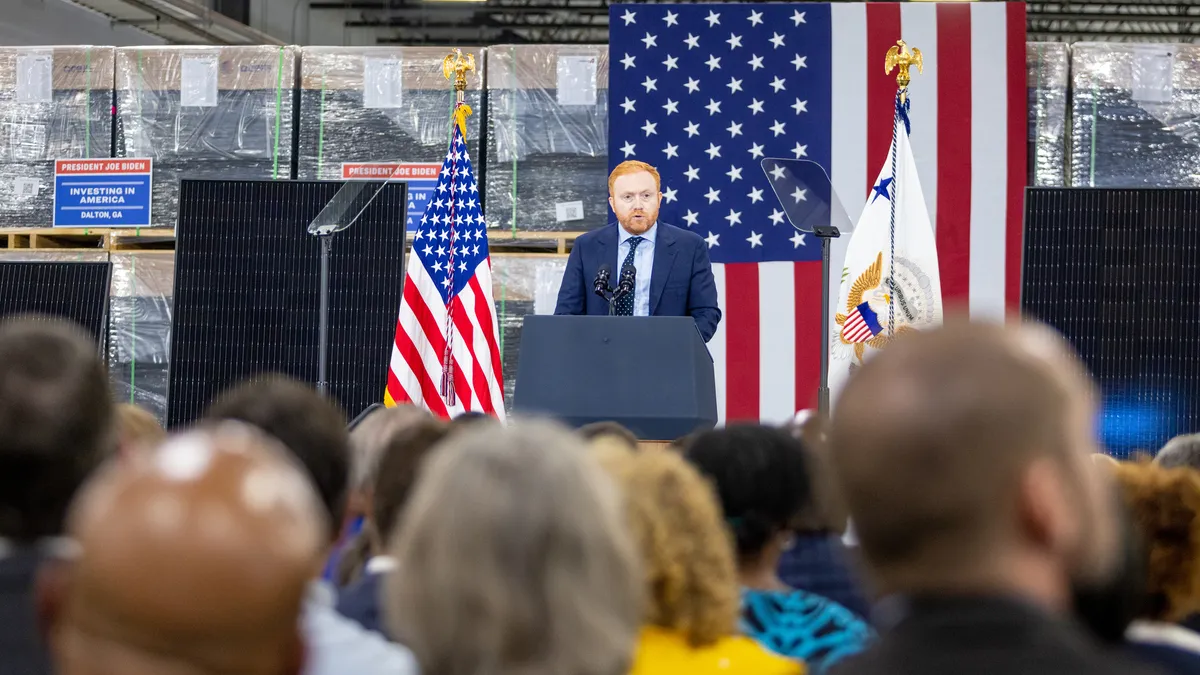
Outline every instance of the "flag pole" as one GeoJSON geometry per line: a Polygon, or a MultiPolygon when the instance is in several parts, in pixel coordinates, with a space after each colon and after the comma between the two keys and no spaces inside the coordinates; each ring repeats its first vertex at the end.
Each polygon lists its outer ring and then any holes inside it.
{"type": "Polygon", "coordinates": [[[897,146],[898,140],[897,123],[903,121],[908,132],[908,86],[911,81],[910,68],[915,66],[918,72],[923,72],[923,60],[919,49],[910,47],[901,39],[887,51],[885,59],[885,74],[889,74],[896,68],[897,91],[894,102],[893,132],[890,153],[891,157],[890,212],[889,237],[889,257],[887,287],[888,311],[888,333],[890,338],[895,336],[894,313],[896,290],[894,274],[895,268],[895,241],[896,197],[898,193],[897,160],[897,146]]]}
{"type": "MultiPolygon", "coordinates": [[[[454,380],[453,341],[454,343],[453,314],[455,305],[453,293],[454,283],[454,258],[457,241],[457,232],[455,226],[455,200],[454,179],[457,173],[457,167],[452,165],[450,177],[451,182],[450,209],[448,223],[450,242],[447,276],[451,293],[446,305],[445,349],[443,356],[443,369],[440,392],[448,406],[454,406],[456,402],[454,380]]],[[[453,79],[456,100],[452,116],[451,138],[450,143],[454,144],[454,126],[457,126],[465,145],[466,119],[472,112],[470,106],[465,103],[466,73],[475,70],[474,54],[463,54],[462,50],[457,48],[443,59],[443,73],[447,80],[453,79]]],[[[458,154],[453,154],[455,166],[458,154]]],[[[447,154],[454,152],[451,146],[447,154]]]]}

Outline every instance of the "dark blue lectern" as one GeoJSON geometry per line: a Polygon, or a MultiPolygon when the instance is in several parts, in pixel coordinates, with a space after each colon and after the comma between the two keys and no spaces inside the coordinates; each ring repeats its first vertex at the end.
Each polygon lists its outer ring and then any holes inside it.
{"type": "Polygon", "coordinates": [[[529,316],[524,321],[513,406],[514,412],[549,415],[573,427],[604,420],[615,421],[631,429],[640,439],[670,441],[699,429],[713,428],[717,418],[713,362],[691,317],[565,316],[529,316]]]}

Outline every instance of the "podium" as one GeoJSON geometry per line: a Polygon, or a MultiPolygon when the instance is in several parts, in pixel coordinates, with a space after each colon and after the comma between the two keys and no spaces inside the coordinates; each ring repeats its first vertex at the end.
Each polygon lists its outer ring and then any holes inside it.
{"type": "Polygon", "coordinates": [[[572,427],[607,419],[624,425],[643,440],[670,441],[700,429],[713,428],[717,419],[713,361],[691,317],[570,316],[527,316],[523,328],[513,405],[514,412],[551,416],[572,427]]]}

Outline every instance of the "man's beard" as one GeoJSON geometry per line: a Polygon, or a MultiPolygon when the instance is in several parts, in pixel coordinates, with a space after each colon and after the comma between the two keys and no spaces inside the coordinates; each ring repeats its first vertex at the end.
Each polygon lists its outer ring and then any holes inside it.
{"type": "Polygon", "coordinates": [[[644,216],[640,222],[634,219],[634,215],[638,215],[638,212],[630,213],[626,218],[619,221],[624,228],[629,231],[643,232],[656,222],[658,210],[643,210],[639,213],[644,216]]]}

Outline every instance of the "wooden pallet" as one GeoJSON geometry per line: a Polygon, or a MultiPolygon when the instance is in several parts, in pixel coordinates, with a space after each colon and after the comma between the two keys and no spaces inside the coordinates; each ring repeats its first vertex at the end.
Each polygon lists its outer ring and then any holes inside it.
{"type": "MultiPolygon", "coordinates": [[[[0,250],[106,251],[170,251],[175,249],[175,233],[169,229],[100,229],[78,228],[48,228],[44,229],[0,229],[0,250]]],[[[513,254],[534,253],[566,255],[581,232],[529,232],[502,230],[489,230],[488,236],[492,251],[497,254],[513,254]]]]}

